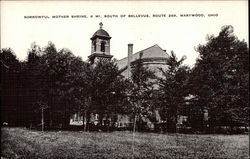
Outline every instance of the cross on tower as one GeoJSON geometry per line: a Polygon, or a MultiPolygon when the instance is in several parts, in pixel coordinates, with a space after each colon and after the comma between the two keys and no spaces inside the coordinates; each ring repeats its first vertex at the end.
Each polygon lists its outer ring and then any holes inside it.
{"type": "Polygon", "coordinates": [[[100,29],[102,29],[103,23],[101,22],[98,24],[100,25],[100,29]]]}

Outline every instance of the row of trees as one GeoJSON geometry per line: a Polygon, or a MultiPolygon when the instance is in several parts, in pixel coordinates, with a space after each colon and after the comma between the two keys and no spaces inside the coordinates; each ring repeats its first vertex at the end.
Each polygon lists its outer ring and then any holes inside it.
{"type": "Polygon", "coordinates": [[[249,70],[248,65],[248,48],[246,42],[238,40],[234,34],[232,26],[224,26],[217,37],[213,36],[208,36],[208,42],[204,45],[199,45],[195,50],[201,54],[192,69],[185,65],[183,65],[184,57],[179,60],[172,51],[166,63],[168,66],[168,70],[159,69],[162,73],[162,77],[155,76],[154,73],[145,67],[141,58],[133,63],[131,79],[124,79],[114,60],[110,61],[101,60],[93,67],[87,62],[85,62],[80,58],[73,55],[70,50],[66,49],[57,50],[53,43],[49,43],[46,47],[42,49],[34,43],[29,50],[27,60],[23,61],[19,61],[11,49],[1,49],[1,78],[2,88],[1,92],[2,100],[2,121],[6,121],[11,124],[31,126],[46,123],[47,126],[52,127],[59,124],[66,126],[69,124],[69,118],[72,113],[79,112],[84,115],[85,121],[89,121],[91,113],[98,113],[101,121],[104,115],[121,114],[128,114],[134,117],[134,121],[139,121],[142,115],[146,116],[153,121],[155,117],[151,114],[155,109],[159,110],[162,120],[168,121],[168,130],[175,130],[178,115],[185,115],[189,116],[189,124],[198,130],[202,128],[204,124],[204,110],[209,111],[209,117],[208,124],[212,127],[223,125],[231,126],[242,125],[246,126],[249,120],[248,116],[249,112],[248,103],[249,70]]]}
{"type": "Polygon", "coordinates": [[[96,67],[92,67],[89,63],[82,61],[80,57],[75,57],[69,50],[63,49],[58,51],[50,41],[48,45],[42,50],[38,45],[33,44],[28,52],[28,57],[26,61],[22,62],[18,61],[13,53],[10,49],[2,49],[1,56],[4,65],[2,69],[3,76],[2,80],[3,88],[2,86],[3,105],[2,109],[4,120],[20,125],[25,124],[40,124],[40,112],[44,110],[44,115],[45,123],[49,123],[50,128],[59,124],[68,124],[70,115],[76,112],[83,110],[85,114],[96,113],[101,114],[99,115],[110,113],[122,113],[123,111],[119,105],[118,101],[122,101],[125,95],[126,82],[124,78],[121,77],[118,68],[114,63],[114,61],[101,61],[97,63],[96,67]]]}

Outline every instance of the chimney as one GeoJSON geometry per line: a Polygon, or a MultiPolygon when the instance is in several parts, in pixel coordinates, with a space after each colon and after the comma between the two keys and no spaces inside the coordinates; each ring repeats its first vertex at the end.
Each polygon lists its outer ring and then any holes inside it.
{"type": "Polygon", "coordinates": [[[128,72],[127,73],[129,79],[131,76],[131,63],[133,55],[133,44],[128,44],[128,72]]]}

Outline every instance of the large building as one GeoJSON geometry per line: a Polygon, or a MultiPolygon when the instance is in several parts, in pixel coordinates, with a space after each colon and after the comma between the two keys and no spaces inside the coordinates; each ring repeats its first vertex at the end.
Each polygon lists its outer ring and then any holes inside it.
{"type": "MultiPolygon", "coordinates": [[[[133,53],[133,44],[128,44],[128,52],[127,56],[117,61],[118,68],[123,71],[121,73],[125,78],[130,78],[131,74],[131,64],[135,61],[139,59],[143,61],[143,65],[147,67],[149,69],[155,72],[155,75],[160,76],[161,76],[161,72],[159,68],[161,68],[164,70],[168,69],[167,68],[166,61],[167,60],[169,56],[166,51],[156,44],[152,46],[135,53],[133,53]]],[[[108,33],[108,32],[103,29],[103,25],[104,24],[100,23],[100,27],[93,35],[90,39],[91,41],[91,55],[88,56],[89,60],[90,63],[94,65],[97,60],[101,59],[105,59],[109,60],[113,57],[110,53],[111,42],[110,44],[111,37],[108,33]]],[[[128,116],[124,116],[118,115],[117,122],[118,122],[118,126],[122,126],[126,125],[131,122],[131,120],[128,116]]],[[[72,125],[81,125],[84,123],[82,122],[83,118],[76,114],[74,114],[71,118],[70,123],[72,125]]],[[[98,118],[98,114],[94,115],[92,114],[90,121],[95,122],[97,122],[98,118]]],[[[161,121],[160,116],[158,112],[156,111],[155,113],[157,121],[161,121]]]]}

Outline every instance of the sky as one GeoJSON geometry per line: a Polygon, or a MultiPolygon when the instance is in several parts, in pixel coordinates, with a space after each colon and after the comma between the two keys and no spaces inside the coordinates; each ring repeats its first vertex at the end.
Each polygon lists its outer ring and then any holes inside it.
{"type": "Polygon", "coordinates": [[[27,52],[33,42],[44,48],[49,41],[53,42],[57,49],[67,48],[72,51],[74,55],[82,57],[83,61],[87,59],[91,52],[91,38],[95,31],[99,30],[99,23],[103,22],[103,29],[107,31],[112,38],[111,43],[110,52],[117,60],[126,57],[129,43],[134,44],[134,53],[157,44],[169,53],[172,49],[179,58],[185,55],[187,58],[184,63],[192,66],[199,54],[194,49],[200,44],[205,44],[207,35],[213,34],[217,36],[222,26],[231,24],[234,28],[234,34],[241,40],[245,39],[248,44],[248,1],[151,1],[72,1],[1,1],[1,48],[11,48],[15,53],[19,60],[25,60],[27,57],[27,52]],[[202,14],[205,16],[187,17],[181,17],[181,14],[202,14]],[[23,18],[26,16],[47,16],[50,18],[23,18]],[[72,15],[84,15],[88,18],[71,18],[72,15]],[[130,15],[134,16],[139,15],[147,15],[150,17],[127,17],[130,15]],[[52,16],[69,16],[69,18],[52,18],[52,16]],[[208,16],[208,14],[213,14],[216,16],[208,16]],[[176,15],[170,18],[169,15],[176,15]],[[109,18],[104,16],[109,14],[109,18]],[[161,17],[152,17],[156,15],[161,17]],[[94,17],[98,15],[101,17],[94,17]]]}

